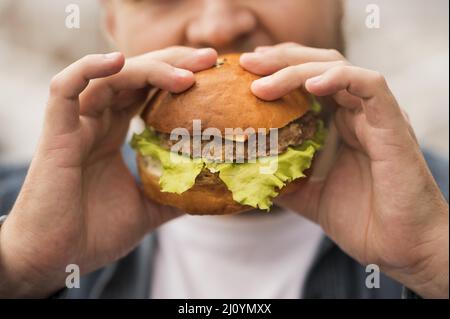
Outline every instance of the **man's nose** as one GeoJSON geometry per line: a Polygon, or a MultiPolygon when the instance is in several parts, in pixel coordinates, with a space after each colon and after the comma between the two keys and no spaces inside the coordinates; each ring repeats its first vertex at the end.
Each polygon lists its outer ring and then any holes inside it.
{"type": "Polygon", "coordinates": [[[186,30],[186,36],[189,43],[194,46],[210,46],[218,49],[229,46],[235,40],[252,32],[256,27],[257,23],[256,18],[250,10],[237,4],[229,0],[203,0],[203,5],[201,10],[189,23],[186,30]]]}

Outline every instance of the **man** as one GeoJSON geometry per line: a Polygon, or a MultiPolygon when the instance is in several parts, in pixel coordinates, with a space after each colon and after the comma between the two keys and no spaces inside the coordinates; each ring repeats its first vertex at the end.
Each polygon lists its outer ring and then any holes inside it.
{"type": "Polygon", "coordinates": [[[356,297],[400,297],[401,284],[422,297],[448,298],[448,206],[429,170],[408,121],[380,74],[353,66],[335,49],[343,50],[340,24],[342,12],[341,3],[333,0],[281,0],[277,1],[235,0],[134,1],[130,0],[104,0],[105,27],[121,53],[88,56],[72,64],[52,80],[45,124],[39,145],[18,198],[0,230],[0,295],[10,297],[48,297],[54,295],[64,297],[259,297],[273,298],[356,297]],[[281,199],[276,203],[285,210],[266,216],[245,215],[234,217],[181,217],[156,230],[161,225],[183,213],[152,203],[144,197],[124,161],[121,150],[130,120],[143,102],[151,86],[180,93],[196,82],[193,72],[211,67],[216,62],[217,52],[242,51],[241,66],[265,77],[253,83],[251,92],[263,99],[272,100],[302,86],[314,95],[331,97],[339,104],[334,121],[343,141],[335,162],[326,176],[312,180],[301,192],[281,199]],[[79,265],[85,277],[79,289],[60,291],[64,286],[67,264],[79,265]],[[365,268],[360,265],[375,264],[392,279],[382,277],[379,290],[365,287],[365,268]],[[297,212],[321,226],[317,226],[292,212],[297,212]],[[330,239],[322,239],[322,230],[330,239]]]}

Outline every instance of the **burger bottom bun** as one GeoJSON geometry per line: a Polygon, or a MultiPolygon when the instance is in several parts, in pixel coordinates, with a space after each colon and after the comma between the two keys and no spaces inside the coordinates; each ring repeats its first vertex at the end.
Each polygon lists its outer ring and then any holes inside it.
{"type": "MultiPolygon", "coordinates": [[[[235,214],[255,209],[253,207],[242,205],[232,199],[232,194],[225,185],[219,178],[217,183],[213,184],[202,184],[196,183],[192,188],[181,194],[170,193],[160,191],[159,176],[155,175],[147,168],[143,157],[138,154],[137,159],[138,169],[144,193],[147,197],[160,204],[172,206],[192,215],[224,215],[235,214]]],[[[297,190],[305,181],[305,179],[298,179],[289,184],[281,190],[280,194],[288,194],[297,190]]]]}

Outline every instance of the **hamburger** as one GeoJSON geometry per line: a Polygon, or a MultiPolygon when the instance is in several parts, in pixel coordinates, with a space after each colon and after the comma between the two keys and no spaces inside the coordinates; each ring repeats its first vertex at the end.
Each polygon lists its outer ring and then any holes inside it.
{"type": "Polygon", "coordinates": [[[251,83],[260,77],[243,69],[239,63],[239,54],[229,54],[220,57],[214,67],[195,74],[196,82],[190,89],[180,94],[175,94],[165,91],[158,91],[149,98],[141,115],[146,127],[142,133],[133,135],[131,144],[137,153],[137,163],[144,193],[153,201],[178,208],[188,213],[197,215],[214,214],[232,214],[254,209],[270,210],[274,198],[280,194],[298,188],[301,180],[306,178],[315,156],[324,144],[325,132],[320,116],[320,106],[314,98],[301,90],[297,90],[275,101],[264,101],[253,95],[250,89],[251,83]]]}

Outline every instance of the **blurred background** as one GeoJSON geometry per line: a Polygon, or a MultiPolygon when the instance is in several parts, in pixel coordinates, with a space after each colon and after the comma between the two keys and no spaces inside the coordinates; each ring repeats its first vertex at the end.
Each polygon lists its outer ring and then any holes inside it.
{"type": "MultiPolygon", "coordinates": [[[[393,91],[403,108],[407,110],[422,146],[448,159],[449,144],[449,0],[370,0],[346,0],[345,29],[348,59],[354,64],[382,72],[386,77],[393,91]],[[368,3],[378,4],[381,17],[379,30],[366,28],[366,7],[368,3]]],[[[40,132],[47,96],[48,84],[52,76],[67,65],[86,54],[104,52],[111,50],[101,31],[99,1],[89,0],[0,0],[0,163],[15,164],[28,162],[32,156],[40,132]],[[65,7],[71,3],[78,4],[81,12],[81,29],[67,29],[65,25],[65,7]]]]}

